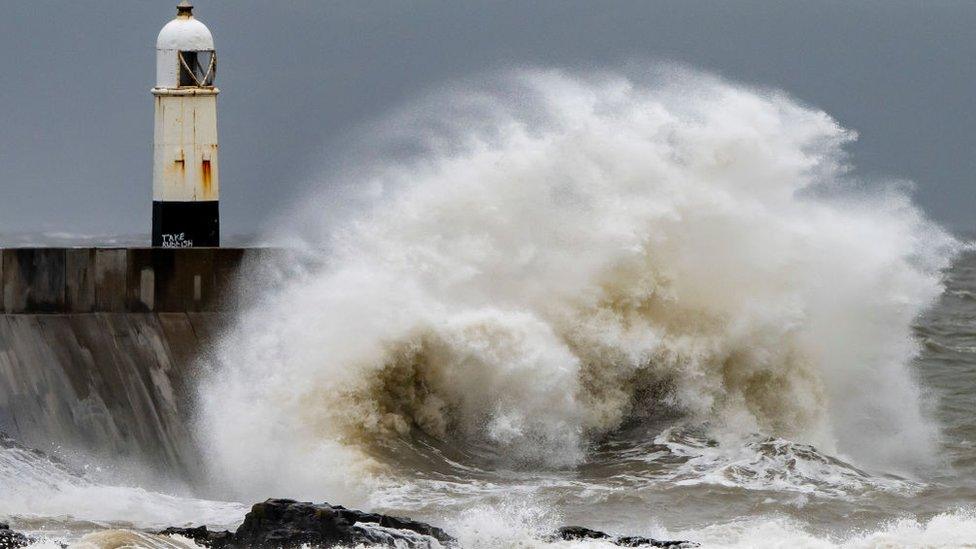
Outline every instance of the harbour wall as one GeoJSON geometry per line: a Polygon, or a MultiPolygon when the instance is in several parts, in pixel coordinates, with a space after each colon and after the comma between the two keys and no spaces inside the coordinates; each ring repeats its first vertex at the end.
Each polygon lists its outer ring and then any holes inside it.
{"type": "Polygon", "coordinates": [[[268,249],[216,248],[211,249],[115,248],[13,248],[0,250],[0,429],[28,446],[52,452],[78,464],[94,463],[151,472],[158,477],[187,477],[198,460],[191,435],[194,380],[207,367],[209,352],[217,336],[239,307],[246,306],[246,295],[239,288],[263,269],[287,259],[284,251],[268,249]]]}
{"type": "Polygon", "coordinates": [[[218,312],[233,307],[233,280],[243,269],[283,256],[282,250],[261,248],[8,248],[0,250],[0,311],[7,314],[63,314],[105,312],[126,313],[167,312],[218,312]]]}

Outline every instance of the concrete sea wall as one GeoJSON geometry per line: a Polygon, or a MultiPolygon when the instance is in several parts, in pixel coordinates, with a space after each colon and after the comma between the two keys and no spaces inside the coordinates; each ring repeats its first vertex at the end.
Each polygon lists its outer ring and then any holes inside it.
{"type": "Polygon", "coordinates": [[[94,456],[99,462],[151,467],[163,474],[181,474],[191,468],[195,459],[189,423],[194,377],[205,364],[209,347],[235,308],[241,305],[237,284],[265,264],[283,260],[284,254],[268,249],[175,249],[17,248],[0,250],[0,429],[27,445],[83,462],[94,456]]]}
{"type": "Polygon", "coordinates": [[[9,314],[91,313],[96,312],[216,312],[227,308],[232,279],[241,267],[276,256],[280,251],[265,249],[222,248],[9,248],[0,250],[0,311],[9,314]]]}

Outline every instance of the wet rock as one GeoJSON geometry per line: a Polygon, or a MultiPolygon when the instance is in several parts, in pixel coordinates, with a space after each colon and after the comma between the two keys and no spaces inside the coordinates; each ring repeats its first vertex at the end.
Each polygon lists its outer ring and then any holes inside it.
{"type": "Polygon", "coordinates": [[[161,535],[179,535],[193,540],[196,544],[213,549],[222,549],[231,546],[234,533],[227,531],[210,531],[205,525],[193,528],[183,528],[171,527],[157,533],[161,535]]]}
{"type": "Polygon", "coordinates": [[[12,531],[6,523],[0,523],[0,549],[12,549],[24,547],[35,542],[35,540],[17,532],[12,531]]]}
{"type": "Polygon", "coordinates": [[[428,524],[408,519],[347,509],[343,507],[282,499],[271,499],[253,506],[241,525],[234,533],[209,531],[206,527],[188,528],[168,528],[159,534],[180,534],[213,549],[236,549],[322,547],[346,546],[360,544],[417,549],[431,549],[456,546],[456,541],[442,530],[428,524]]]}
{"type": "Polygon", "coordinates": [[[637,536],[615,536],[599,531],[577,526],[566,526],[558,529],[553,538],[557,540],[575,541],[586,540],[600,540],[624,547],[649,547],[682,548],[698,547],[697,543],[686,541],[667,541],[637,536]]]}
{"type": "Polygon", "coordinates": [[[254,505],[234,535],[234,544],[239,547],[299,547],[303,545],[326,547],[342,544],[374,544],[422,548],[435,547],[440,544],[452,545],[455,541],[440,529],[427,524],[407,519],[352,510],[327,504],[315,504],[284,499],[270,499],[254,505]]]}

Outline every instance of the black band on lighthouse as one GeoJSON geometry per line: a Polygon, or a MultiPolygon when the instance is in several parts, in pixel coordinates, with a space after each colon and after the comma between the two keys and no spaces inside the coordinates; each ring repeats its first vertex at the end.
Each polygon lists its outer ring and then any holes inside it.
{"type": "Polygon", "coordinates": [[[152,247],[219,247],[219,201],[171,202],[153,201],[152,247]]]}

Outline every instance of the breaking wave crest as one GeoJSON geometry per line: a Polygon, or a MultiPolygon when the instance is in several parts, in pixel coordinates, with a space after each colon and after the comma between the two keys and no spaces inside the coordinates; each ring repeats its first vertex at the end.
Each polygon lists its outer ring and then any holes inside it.
{"type": "Polygon", "coordinates": [[[294,215],[293,233],[305,235],[308,247],[286,275],[270,280],[262,305],[244,312],[219,346],[216,371],[202,384],[199,428],[214,476],[237,493],[355,500],[396,467],[380,449],[402,440],[431,440],[480,466],[558,470],[582,466],[596,444],[629,425],[707,424],[711,435],[760,436],[752,442],[760,448],[788,440],[872,466],[907,469],[925,459],[937,430],[924,418],[922,396],[907,367],[916,350],[910,323],[941,292],[940,275],[957,244],[928,221],[897,184],[867,191],[847,173],[843,146],[856,137],[823,112],[799,104],[782,93],[748,88],[682,69],[658,67],[639,76],[526,70],[458,84],[405,109],[368,134],[355,166],[334,177],[294,215]]]}
{"type": "Polygon", "coordinates": [[[919,491],[924,485],[895,475],[871,473],[835,457],[823,454],[813,447],[770,436],[749,435],[733,444],[720,442],[703,436],[698,433],[669,428],[656,438],[655,442],[666,447],[671,454],[683,458],[679,466],[670,470],[664,478],[676,486],[708,484],[758,490],[842,498],[861,497],[871,492],[881,491],[909,496],[919,491]]]}
{"type": "MultiPolygon", "coordinates": [[[[976,534],[976,511],[959,509],[937,515],[927,520],[907,518],[893,520],[866,531],[850,531],[843,535],[825,537],[812,532],[809,526],[800,521],[780,516],[755,517],[721,523],[698,529],[682,530],[652,529],[647,534],[665,538],[698,539],[701,549],[748,549],[758,547],[777,549],[792,549],[798,547],[821,549],[888,549],[926,547],[947,549],[972,546],[972,541],[976,534]]],[[[463,547],[517,547],[547,549],[552,547],[610,549],[617,546],[599,542],[569,542],[550,544],[539,541],[539,535],[552,527],[546,516],[520,505],[512,505],[502,509],[477,508],[466,514],[460,539],[463,547]]]]}

